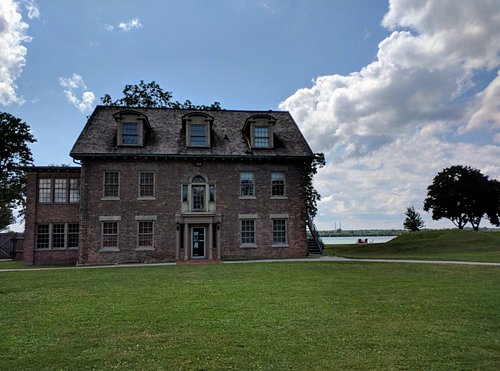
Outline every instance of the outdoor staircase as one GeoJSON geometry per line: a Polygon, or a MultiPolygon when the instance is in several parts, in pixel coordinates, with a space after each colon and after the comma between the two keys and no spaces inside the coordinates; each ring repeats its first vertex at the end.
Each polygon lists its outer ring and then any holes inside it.
{"type": "Polygon", "coordinates": [[[307,243],[308,255],[321,255],[324,249],[324,245],[319,234],[312,218],[308,215],[307,221],[307,225],[309,230],[307,234],[307,243]]]}

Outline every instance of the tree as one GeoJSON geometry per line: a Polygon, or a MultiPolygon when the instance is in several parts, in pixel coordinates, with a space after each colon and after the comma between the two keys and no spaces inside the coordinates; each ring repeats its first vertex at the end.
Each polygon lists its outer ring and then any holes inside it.
{"type": "Polygon", "coordinates": [[[210,105],[194,105],[190,100],[186,100],[183,104],[178,101],[172,101],[173,93],[162,89],[159,84],[154,81],[146,84],[142,79],[138,85],[127,85],[126,84],[122,92],[124,97],[114,101],[108,93],[99,99],[105,105],[114,105],[132,107],[157,108],[189,109],[210,110],[221,110],[220,102],[215,102],[210,105]]]}
{"type": "Polygon", "coordinates": [[[444,218],[449,219],[460,229],[463,229],[467,223],[471,223],[473,229],[477,231],[482,218],[485,217],[494,225],[500,225],[499,221],[500,209],[500,186],[498,181],[494,180],[489,180],[488,176],[484,175],[478,170],[468,166],[462,166],[458,165],[445,169],[437,174],[432,183],[428,188],[428,193],[424,203],[424,210],[428,211],[432,208],[432,219],[437,220],[444,218]]]}
{"type": "Polygon", "coordinates": [[[321,168],[326,164],[324,154],[322,153],[315,153],[313,159],[311,163],[307,164],[305,169],[306,171],[305,198],[306,210],[308,214],[311,218],[315,217],[317,213],[317,203],[321,198],[319,192],[314,188],[313,183],[313,179],[319,168],[321,168]]]}
{"type": "Polygon", "coordinates": [[[406,229],[412,232],[416,232],[421,230],[421,229],[425,227],[425,224],[421,216],[414,208],[414,206],[412,206],[407,208],[405,215],[406,215],[406,218],[403,224],[405,229],[406,229]]]}
{"type": "Polygon", "coordinates": [[[33,164],[33,158],[28,143],[34,143],[36,141],[30,132],[29,126],[20,119],[6,112],[0,112],[0,231],[15,221],[12,210],[19,206],[25,207],[25,193],[26,177],[23,171],[19,170],[19,166],[27,166],[33,164]]]}

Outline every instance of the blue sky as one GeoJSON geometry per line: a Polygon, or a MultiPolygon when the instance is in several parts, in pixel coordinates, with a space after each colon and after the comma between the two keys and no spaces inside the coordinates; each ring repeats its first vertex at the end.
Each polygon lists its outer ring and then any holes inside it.
{"type": "Polygon", "coordinates": [[[314,150],[326,152],[328,166],[318,174],[316,185],[322,195],[317,221],[320,228],[329,229],[341,222],[344,229],[369,228],[401,228],[406,207],[413,204],[425,217],[428,227],[450,227],[451,223],[431,221],[429,215],[421,210],[427,187],[436,173],[445,167],[460,164],[476,167],[493,178],[500,179],[500,79],[498,75],[500,59],[500,4],[492,0],[468,2],[419,0],[369,1],[344,0],[262,1],[65,1],[1,0],[0,8],[0,109],[20,117],[30,125],[38,142],[32,146],[36,165],[70,163],[69,151],[89,115],[104,93],[118,99],[124,85],[153,80],[173,93],[176,100],[190,99],[197,104],[208,104],[218,100],[224,108],[258,110],[279,109],[290,110],[314,150]]]}

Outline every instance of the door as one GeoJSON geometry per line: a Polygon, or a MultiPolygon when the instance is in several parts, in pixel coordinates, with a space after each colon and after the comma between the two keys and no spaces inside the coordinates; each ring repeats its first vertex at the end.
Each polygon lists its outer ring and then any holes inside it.
{"type": "Polygon", "coordinates": [[[192,244],[192,257],[195,258],[204,258],[205,256],[205,228],[203,227],[192,227],[192,234],[191,238],[192,244]]]}

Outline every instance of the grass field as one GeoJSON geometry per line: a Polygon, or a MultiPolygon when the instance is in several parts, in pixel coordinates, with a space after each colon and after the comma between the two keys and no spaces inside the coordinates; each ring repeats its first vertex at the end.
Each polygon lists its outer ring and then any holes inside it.
{"type": "Polygon", "coordinates": [[[233,264],[198,266],[176,266],[0,272],[0,369],[232,369],[245,370],[268,369],[380,369],[466,369],[499,370],[500,363],[500,267],[489,267],[311,262],[313,263],[233,264]]]}
{"type": "Polygon", "coordinates": [[[325,255],[333,255],[356,258],[377,258],[400,259],[445,260],[480,261],[500,262],[500,232],[478,232],[467,230],[443,230],[439,231],[424,231],[405,234],[383,244],[349,245],[327,245],[325,251],[325,255]]]}

